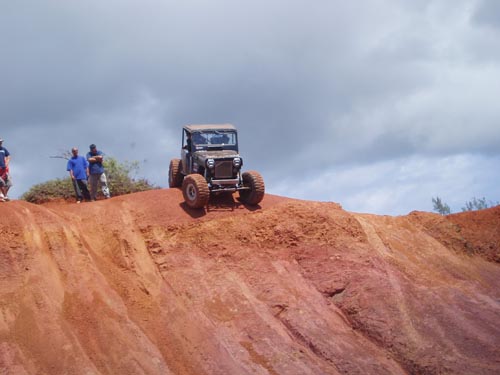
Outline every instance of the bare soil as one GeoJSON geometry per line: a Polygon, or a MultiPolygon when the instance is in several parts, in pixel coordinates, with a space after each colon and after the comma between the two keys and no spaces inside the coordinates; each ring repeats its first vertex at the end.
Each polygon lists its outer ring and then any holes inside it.
{"type": "Polygon", "coordinates": [[[247,207],[231,195],[216,197],[204,211],[187,209],[179,189],[162,189],[83,204],[58,202],[40,206],[20,201],[0,203],[0,374],[177,374],[181,375],[237,374],[500,374],[500,208],[446,216],[420,212],[398,217],[348,213],[339,204],[302,201],[267,195],[258,208],[247,207]]]}

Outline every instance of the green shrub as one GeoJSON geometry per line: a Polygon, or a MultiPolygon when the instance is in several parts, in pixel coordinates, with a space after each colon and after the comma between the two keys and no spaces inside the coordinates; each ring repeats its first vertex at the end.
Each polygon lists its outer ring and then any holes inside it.
{"type": "Polygon", "coordinates": [[[474,197],[471,199],[472,200],[465,203],[465,207],[461,207],[463,212],[470,211],[479,210],[494,207],[499,205],[499,202],[494,203],[496,202],[491,201],[488,203],[484,197],[480,199],[474,197]]]}
{"type": "Polygon", "coordinates": [[[132,175],[136,175],[139,169],[139,163],[135,161],[133,162],[127,162],[121,163],[113,158],[107,158],[104,163],[109,187],[112,195],[116,196],[159,188],[153,185],[147,180],[143,178],[136,178],[130,176],[132,175]]]}
{"type": "Polygon", "coordinates": [[[450,207],[445,203],[438,197],[434,198],[432,198],[433,206],[434,211],[435,211],[442,215],[447,215],[451,213],[450,207]]]}
{"type": "MultiPolygon", "coordinates": [[[[109,188],[112,196],[117,196],[137,192],[159,188],[153,185],[147,180],[143,178],[135,178],[130,176],[135,174],[139,171],[139,166],[138,162],[127,162],[121,163],[113,158],[107,158],[104,163],[109,188]]],[[[68,178],[50,180],[33,186],[25,193],[20,198],[29,202],[38,204],[60,199],[69,200],[75,199],[75,193],[71,179],[68,175],[68,178]]]]}
{"type": "MultiPolygon", "coordinates": [[[[499,205],[498,200],[496,203],[492,201],[487,202],[486,198],[477,199],[475,196],[471,200],[466,202],[465,207],[461,207],[463,212],[470,211],[480,210],[497,206],[499,205]]],[[[445,203],[438,197],[432,198],[433,206],[433,210],[443,215],[446,215],[451,213],[450,207],[445,203]]]]}
{"type": "Polygon", "coordinates": [[[63,179],[58,179],[52,180],[32,186],[28,192],[24,193],[20,198],[32,203],[44,203],[52,200],[61,199],[74,199],[75,195],[72,183],[71,178],[68,177],[63,179]]]}

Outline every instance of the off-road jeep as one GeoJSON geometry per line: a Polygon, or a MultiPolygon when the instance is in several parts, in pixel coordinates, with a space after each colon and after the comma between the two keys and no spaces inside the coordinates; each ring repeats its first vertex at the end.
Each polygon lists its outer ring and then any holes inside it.
{"type": "Polygon", "coordinates": [[[222,124],[218,125],[188,125],[183,127],[182,140],[181,159],[172,159],[169,168],[169,187],[182,187],[183,194],[186,204],[192,208],[201,208],[207,205],[211,194],[239,191],[240,200],[245,204],[256,205],[263,199],[265,192],[263,177],[256,171],[241,172],[243,161],[238,152],[238,140],[236,128],[230,124],[222,124]]]}

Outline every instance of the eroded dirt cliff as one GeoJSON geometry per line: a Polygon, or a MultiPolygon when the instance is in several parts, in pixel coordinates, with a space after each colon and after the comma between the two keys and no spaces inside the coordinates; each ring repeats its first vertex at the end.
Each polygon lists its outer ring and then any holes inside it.
{"type": "Polygon", "coordinates": [[[500,366],[500,208],[448,216],[417,212],[400,217],[348,213],[337,204],[299,201],[268,195],[255,211],[228,197],[215,200],[206,211],[190,211],[183,206],[181,192],[173,188],[124,196],[88,204],[57,204],[38,206],[18,201],[0,205],[0,374],[422,374],[499,374],[500,366]]]}

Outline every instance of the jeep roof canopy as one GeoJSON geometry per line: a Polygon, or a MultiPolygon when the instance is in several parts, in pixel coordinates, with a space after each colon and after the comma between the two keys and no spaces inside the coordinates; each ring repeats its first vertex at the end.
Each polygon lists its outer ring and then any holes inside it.
{"type": "Polygon", "coordinates": [[[184,126],[184,129],[189,132],[200,132],[212,130],[234,131],[236,131],[236,127],[234,125],[230,124],[202,124],[198,125],[188,125],[184,126]]]}

